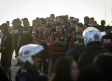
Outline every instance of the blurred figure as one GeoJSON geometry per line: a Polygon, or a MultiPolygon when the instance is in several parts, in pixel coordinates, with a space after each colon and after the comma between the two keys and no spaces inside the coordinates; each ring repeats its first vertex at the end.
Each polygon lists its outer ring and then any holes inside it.
{"type": "Polygon", "coordinates": [[[11,22],[7,21],[6,22],[8,29],[10,28],[10,23],[11,22]]]}
{"type": "Polygon", "coordinates": [[[33,20],[32,23],[32,27],[36,26],[35,25],[35,21],[37,20],[33,20]]]}
{"type": "Polygon", "coordinates": [[[89,66],[84,67],[80,72],[78,79],[78,81],[102,81],[103,79],[103,75],[101,70],[97,67],[93,65],[89,65],[89,66]]]}
{"type": "Polygon", "coordinates": [[[84,16],[84,25],[87,27],[91,27],[94,26],[90,23],[89,18],[87,15],[85,18],[84,16]]]}
{"type": "MultiPolygon", "coordinates": [[[[72,27],[69,28],[67,34],[68,32],[67,36],[68,42],[70,46],[70,40],[73,34],[75,34],[77,23],[76,19],[75,21],[74,19],[72,22],[71,20],[70,26],[72,27]]],[[[67,49],[69,50],[74,46],[72,46],[67,49]]]]}
{"type": "Polygon", "coordinates": [[[36,34],[34,38],[37,44],[42,45],[44,48],[43,54],[42,52],[40,59],[41,57],[40,64],[40,70],[41,72],[42,65],[43,63],[43,70],[44,74],[48,74],[48,48],[47,47],[48,37],[45,33],[44,35],[44,28],[45,27],[41,26],[39,28],[39,34],[36,34]]]}
{"type": "Polygon", "coordinates": [[[47,18],[47,23],[43,26],[45,27],[49,26],[51,28],[53,24],[51,18],[47,18]]]}
{"type": "Polygon", "coordinates": [[[102,40],[101,42],[102,37],[100,31],[97,29],[93,27],[88,27],[90,28],[86,28],[83,33],[84,40],[84,44],[86,48],[85,49],[83,53],[81,55],[79,59],[78,65],[79,67],[79,69],[81,69],[85,66],[92,63],[94,58],[99,54],[101,53],[108,52],[108,50],[106,50],[102,44],[102,40]]]}
{"type": "Polygon", "coordinates": [[[77,63],[73,60],[70,59],[66,57],[65,57],[61,58],[61,59],[57,61],[56,65],[55,65],[53,73],[49,81],[77,81],[78,75],[79,75],[79,71],[77,65],[77,63]]]}
{"type": "MultiPolygon", "coordinates": [[[[82,23],[78,23],[76,28],[77,32],[72,36],[71,41],[71,45],[74,47],[76,47],[72,49],[67,52],[66,55],[69,57],[75,57],[78,56],[79,57],[83,51],[84,47],[85,49],[83,35],[82,36],[83,31],[83,24],[82,23]],[[75,55],[76,55],[77,56],[75,56],[75,55]]],[[[75,58],[76,61],[78,61],[78,58],[75,58]]]]}
{"type": "Polygon", "coordinates": [[[51,42],[52,50],[52,68],[54,64],[57,59],[64,56],[65,52],[64,54],[65,49],[64,49],[66,45],[67,39],[65,35],[63,34],[62,33],[62,28],[60,23],[58,23],[56,27],[56,34],[53,34],[51,37],[50,44],[51,42]]]}
{"type": "Polygon", "coordinates": [[[94,60],[95,65],[101,69],[102,71],[104,76],[103,77],[104,80],[107,81],[111,81],[112,79],[112,54],[106,53],[105,53],[102,55],[97,56],[94,60]]]}
{"type": "Polygon", "coordinates": [[[19,57],[20,59],[24,64],[18,71],[16,75],[16,81],[48,81],[48,78],[47,77],[43,77],[39,75],[41,74],[38,72],[39,66],[39,59],[41,54],[44,49],[43,46],[39,45],[31,44],[27,45],[23,45],[25,46],[21,47],[19,54],[19,57]]]}
{"type": "Polygon", "coordinates": [[[32,30],[32,34],[33,44],[36,44],[36,41],[34,39],[35,35],[39,33],[40,21],[38,18],[35,22],[35,25],[32,30]]]}
{"type": "Polygon", "coordinates": [[[0,81],[10,81],[8,78],[7,74],[6,73],[2,67],[0,67],[0,81]]]}
{"type": "Polygon", "coordinates": [[[55,15],[53,14],[51,14],[50,17],[52,21],[52,24],[56,24],[55,17],[55,15]]]}
{"type": "Polygon", "coordinates": [[[108,49],[112,54],[112,38],[111,27],[109,26],[108,25],[105,29],[106,36],[105,34],[102,38],[102,42],[105,48],[108,49]]]}
{"type": "Polygon", "coordinates": [[[13,27],[10,27],[10,22],[8,21],[6,21],[6,25],[7,23],[9,33],[13,33],[12,32],[13,27]]]}
{"type": "Polygon", "coordinates": [[[21,28],[19,32],[18,46],[19,47],[24,46],[22,45],[26,45],[32,43],[32,39],[31,35],[32,33],[32,29],[29,25],[28,19],[26,18],[22,19],[23,21],[23,25],[25,26],[21,28]]]}
{"type": "Polygon", "coordinates": [[[63,18],[64,17],[60,16],[57,18],[57,22],[61,23],[62,25],[63,23],[63,18]]]}
{"type": "MultiPolygon", "coordinates": [[[[18,62],[17,62],[15,66],[19,66],[20,64],[20,60],[19,62],[18,56],[19,48],[17,44],[18,44],[19,34],[19,32],[22,27],[21,25],[20,27],[19,21],[16,19],[15,18],[12,22],[13,27],[14,25],[12,33],[13,43],[13,52],[15,49],[15,52],[16,56],[14,57],[16,57],[18,62]]],[[[12,55],[13,57],[13,53],[12,51],[12,55]]]]}
{"type": "Polygon", "coordinates": [[[94,17],[90,18],[90,22],[93,26],[94,24],[94,17]]]}
{"type": "Polygon", "coordinates": [[[17,18],[19,25],[20,26],[22,26],[22,20],[21,22],[20,18],[17,18]]]}
{"type": "MultiPolygon", "coordinates": [[[[1,43],[1,65],[7,73],[9,78],[10,81],[11,79],[11,68],[10,70],[11,64],[11,59],[12,45],[12,36],[8,31],[7,23],[6,25],[5,23],[1,25],[1,30],[4,35],[2,36],[1,43]]],[[[1,76],[0,75],[0,77],[1,77],[1,76]]]]}
{"type": "Polygon", "coordinates": [[[106,24],[105,20],[101,20],[101,24],[100,29],[101,32],[105,31],[105,24],[106,24]]]}

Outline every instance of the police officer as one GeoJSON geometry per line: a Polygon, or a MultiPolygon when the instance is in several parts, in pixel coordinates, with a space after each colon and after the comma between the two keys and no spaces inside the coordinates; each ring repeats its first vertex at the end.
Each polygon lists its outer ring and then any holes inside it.
{"type": "Polygon", "coordinates": [[[21,60],[24,64],[21,69],[18,70],[16,77],[16,81],[43,81],[41,80],[46,81],[48,80],[46,76],[40,76],[40,73],[38,72],[39,64],[39,58],[41,54],[44,49],[43,46],[39,45],[31,44],[27,45],[25,45],[21,47],[19,52],[19,56],[20,62],[21,60]]]}
{"type": "Polygon", "coordinates": [[[80,59],[78,65],[79,69],[83,68],[85,65],[90,64],[93,62],[94,57],[98,55],[99,54],[103,53],[104,52],[108,52],[108,50],[106,50],[102,44],[102,40],[101,42],[102,37],[100,31],[97,29],[93,27],[88,27],[90,28],[85,29],[83,33],[84,41],[85,46],[86,46],[85,50],[81,55],[79,59],[80,59]]]}

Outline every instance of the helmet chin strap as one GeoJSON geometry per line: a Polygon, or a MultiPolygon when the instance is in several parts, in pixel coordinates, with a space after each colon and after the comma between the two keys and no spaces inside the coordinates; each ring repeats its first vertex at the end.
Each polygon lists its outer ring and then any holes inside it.
{"type": "Polygon", "coordinates": [[[33,61],[31,56],[27,58],[27,60],[32,66],[34,63],[34,61],[33,61]]]}

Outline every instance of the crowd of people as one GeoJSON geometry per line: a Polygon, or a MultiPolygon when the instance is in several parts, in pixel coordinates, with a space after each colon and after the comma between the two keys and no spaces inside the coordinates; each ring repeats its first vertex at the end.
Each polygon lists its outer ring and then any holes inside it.
{"type": "Polygon", "coordinates": [[[55,15],[51,13],[50,17],[45,18],[41,18],[37,17],[36,19],[32,21],[32,27],[30,24],[27,17],[20,20],[19,18],[13,20],[12,23],[12,27],[10,27],[10,22],[6,20],[6,23],[3,23],[0,27],[2,33],[1,44],[1,59],[0,76],[4,77],[0,77],[0,81],[11,81],[11,60],[13,56],[13,52],[15,51],[15,58],[17,58],[17,64],[15,64],[15,68],[17,66],[21,66],[21,67],[17,72],[17,74],[15,78],[16,81],[65,81],[100,81],[98,80],[105,81],[111,81],[112,79],[112,31],[112,27],[110,26],[105,26],[105,20],[101,20],[101,25],[97,24],[97,23],[93,17],[89,18],[88,16],[84,17],[84,24],[80,22],[79,18],[71,17],[69,19],[68,15],[64,15],[55,17],[55,15]],[[102,36],[100,32],[105,32],[106,34],[102,36]],[[50,68],[51,70],[50,75],[48,71],[50,68]],[[48,73],[50,76],[50,78],[47,77],[48,73]],[[44,75],[40,74],[43,73],[44,75]],[[4,78],[7,77],[8,75],[8,78],[4,78]],[[7,75],[5,73],[6,71],[7,75]]]}

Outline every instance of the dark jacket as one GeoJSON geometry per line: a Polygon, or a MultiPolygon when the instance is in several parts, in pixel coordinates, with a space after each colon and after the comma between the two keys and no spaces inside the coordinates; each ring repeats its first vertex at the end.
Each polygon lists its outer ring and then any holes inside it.
{"type": "Polygon", "coordinates": [[[10,53],[12,52],[12,36],[8,31],[7,34],[2,36],[1,43],[1,52],[5,52],[10,53]],[[5,47],[4,51],[3,48],[3,47],[5,47]]]}
{"type": "Polygon", "coordinates": [[[20,69],[18,71],[16,77],[16,81],[43,81],[41,80],[46,81],[48,81],[48,78],[44,76],[40,76],[39,72],[35,69],[32,67],[31,66],[27,61],[24,66],[20,69]]]}
{"type": "Polygon", "coordinates": [[[100,45],[93,45],[87,46],[85,50],[81,55],[79,59],[80,59],[78,63],[78,65],[79,69],[83,68],[85,65],[90,64],[92,63],[94,58],[99,54],[106,52],[110,52],[107,50],[106,50],[102,44],[98,44],[100,45]]]}
{"type": "Polygon", "coordinates": [[[6,73],[2,67],[0,67],[0,81],[9,81],[8,77],[7,77],[6,73]]]}

